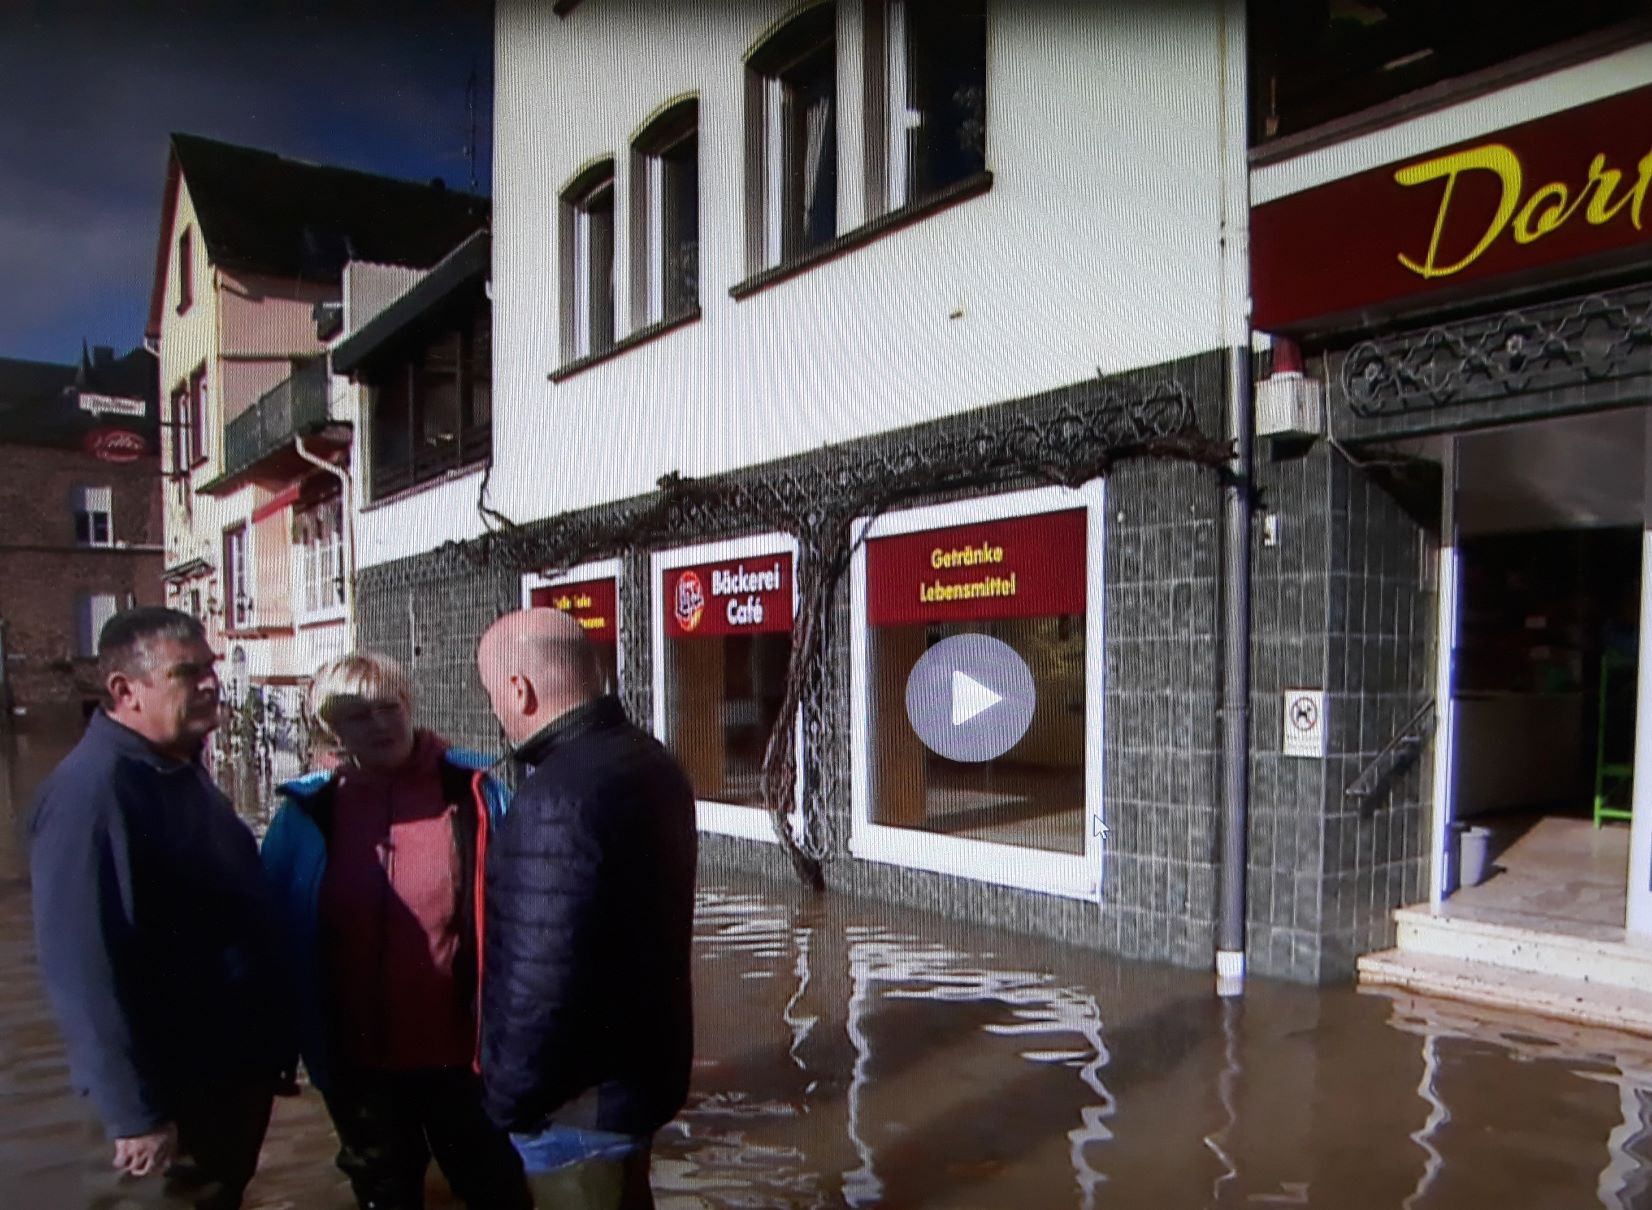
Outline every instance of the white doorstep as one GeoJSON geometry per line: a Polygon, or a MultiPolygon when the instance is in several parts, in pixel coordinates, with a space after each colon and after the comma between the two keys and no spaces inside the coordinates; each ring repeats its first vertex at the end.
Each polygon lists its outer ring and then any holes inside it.
{"type": "Polygon", "coordinates": [[[1396,949],[1362,956],[1358,963],[1360,984],[1401,988],[1423,994],[1523,1011],[1547,1017],[1652,1036],[1652,992],[1431,953],[1406,952],[1396,949]]]}
{"type": "Polygon", "coordinates": [[[1437,914],[1424,907],[1401,909],[1395,913],[1398,953],[1458,959],[1538,975],[1554,976],[1586,983],[1619,987],[1652,995],[1652,944],[1638,937],[1631,938],[1620,928],[1552,920],[1508,911],[1459,911],[1449,907],[1437,914]]]}

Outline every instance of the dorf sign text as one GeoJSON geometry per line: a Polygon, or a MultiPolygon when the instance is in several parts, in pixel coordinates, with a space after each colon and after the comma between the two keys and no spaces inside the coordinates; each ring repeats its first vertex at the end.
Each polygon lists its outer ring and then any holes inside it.
{"type": "Polygon", "coordinates": [[[1257,206],[1252,215],[1253,290],[1256,327],[1274,331],[1315,331],[1343,322],[1405,313],[1561,274],[1583,278],[1652,258],[1652,87],[1627,92],[1257,206]]]}

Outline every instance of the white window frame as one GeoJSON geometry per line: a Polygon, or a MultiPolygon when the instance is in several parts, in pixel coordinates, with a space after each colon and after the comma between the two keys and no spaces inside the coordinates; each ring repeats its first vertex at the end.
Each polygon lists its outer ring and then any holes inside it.
{"type": "Polygon", "coordinates": [[[189,379],[189,403],[192,420],[193,444],[190,454],[191,466],[210,460],[212,452],[211,431],[212,427],[210,408],[211,399],[209,379],[204,364],[189,379]]]}
{"type": "Polygon", "coordinates": [[[81,485],[74,489],[74,512],[76,528],[76,545],[83,548],[107,549],[116,546],[113,512],[113,490],[111,485],[81,485]],[[88,537],[83,541],[78,533],[80,516],[88,517],[88,537]],[[96,536],[96,518],[101,516],[104,520],[105,536],[101,542],[96,536]],[[94,503],[101,503],[104,507],[93,507],[94,503]]]}
{"type": "Polygon", "coordinates": [[[759,270],[782,267],[788,260],[786,241],[789,214],[788,203],[795,202],[803,209],[796,217],[800,228],[807,222],[807,208],[802,199],[787,197],[787,131],[793,113],[787,90],[796,86],[787,80],[797,66],[824,45],[831,45],[834,75],[831,115],[834,134],[835,162],[833,166],[837,196],[833,203],[836,220],[833,238],[841,235],[844,216],[841,206],[845,150],[843,139],[842,89],[843,49],[835,27],[825,41],[810,43],[789,59],[754,70],[759,90],[761,112],[755,116],[759,127],[756,140],[756,173],[747,177],[749,189],[753,180],[762,193],[754,201],[761,216],[761,239],[757,241],[760,264],[752,268],[759,270]]]}
{"type": "MultiPolygon", "coordinates": [[[[651,557],[649,600],[652,649],[652,696],[653,732],[664,744],[667,740],[665,721],[665,661],[667,640],[660,588],[665,572],[679,567],[784,554],[791,555],[793,627],[796,623],[800,558],[797,538],[787,533],[772,532],[743,538],[701,544],[656,552],[651,557]]],[[[697,801],[697,821],[699,830],[777,844],[768,809],[701,799],[697,801]]],[[[789,821],[794,837],[803,838],[804,764],[804,739],[802,715],[799,711],[794,740],[798,772],[795,782],[795,799],[789,821]]]]}
{"type": "Polygon", "coordinates": [[[615,597],[616,693],[623,691],[625,676],[625,651],[626,635],[622,616],[623,602],[622,563],[616,558],[579,564],[555,575],[548,576],[538,573],[526,573],[521,578],[520,599],[522,609],[532,608],[532,595],[535,590],[586,581],[610,579],[615,583],[615,597]]]}
{"type": "MultiPolygon", "coordinates": [[[[696,162],[699,154],[698,106],[696,102],[694,124],[670,137],[634,146],[633,171],[640,173],[640,196],[634,192],[633,198],[641,207],[641,248],[632,251],[642,257],[642,271],[637,280],[641,295],[637,312],[639,326],[645,327],[681,317],[666,310],[667,249],[665,245],[667,212],[665,192],[666,158],[687,142],[694,142],[696,162]]],[[[698,167],[696,163],[696,195],[698,191],[698,167]]],[[[694,237],[697,246],[700,232],[696,229],[694,237]]],[[[696,196],[696,215],[699,200],[696,196]]],[[[699,305],[696,297],[693,308],[699,305]]]]}
{"type": "Polygon", "coordinates": [[[664,319],[665,272],[663,247],[665,226],[664,185],[664,161],[659,151],[644,153],[643,162],[645,176],[646,222],[645,260],[646,284],[645,324],[659,323],[664,319]]]}
{"type": "MultiPolygon", "coordinates": [[[[891,213],[923,200],[913,196],[911,176],[913,135],[924,127],[924,111],[912,107],[911,88],[912,35],[910,18],[911,0],[866,0],[867,6],[878,5],[875,22],[868,7],[867,38],[877,40],[865,57],[868,68],[867,95],[876,98],[867,117],[867,137],[878,162],[868,189],[869,213],[891,213]]],[[[990,71],[991,35],[989,26],[986,52],[990,71]]],[[[919,47],[921,53],[935,54],[934,48],[919,47]]]]}
{"type": "Polygon", "coordinates": [[[225,597],[223,604],[226,630],[241,631],[255,628],[257,616],[253,559],[253,527],[251,522],[231,527],[225,531],[225,559],[226,563],[224,579],[225,597]],[[246,600],[245,614],[238,609],[238,600],[246,600]]]}
{"type": "Polygon", "coordinates": [[[78,594],[76,602],[77,642],[77,653],[80,658],[91,659],[98,655],[98,644],[103,625],[120,610],[119,594],[112,592],[90,592],[78,594]],[[99,609],[98,603],[104,601],[108,603],[103,609],[99,609]]]}
{"type": "Polygon", "coordinates": [[[294,615],[305,625],[341,620],[346,614],[345,594],[343,586],[344,567],[342,499],[336,496],[295,511],[294,528],[325,506],[337,507],[339,522],[326,541],[317,542],[307,539],[293,542],[292,566],[297,573],[297,583],[293,585],[294,615]],[[339,599],[328,605],[312,605],[312,599],[335,594],[339,599]],[[338,585],[322,593],[323,585],[338,585]]]}
{"type": "Polygon", "coordinates": [[[1046,487],[894,512],[854,522],[855,551],[851,568],[851,854],[857,858],[1099,903],[1102,889],[1105,811],[1105,485],[1099,478],[1076,489],[1046,487]],[[1066,511],[1081,507],[1087,511],[1086,590],[1085,846],[1082,854],[1055,853],[1023,846],[929,833],[871,821],[871,711],[868,665],[870,637],[867,613],[866,539],[1066,511]]]}
{"type": "Polygon", "coordinates": [[[908,92],[908,26],[905,0],[888,0],[885,30],[885,101],[887,118],[886,147],[887,185],[885,203],[888,211],[906,206],[909,200],[910,131],[921,124],[921,113],[910,108],[908,92]]]}
{"type": "Polygon", "coordinates": [[[777,75],[763,77],[763,161],[764,267],[776,267],[782,263],[784,256],[784,238],[786,223],[785,155],[786,115],[786,87],[782,78],[777,75]]]}

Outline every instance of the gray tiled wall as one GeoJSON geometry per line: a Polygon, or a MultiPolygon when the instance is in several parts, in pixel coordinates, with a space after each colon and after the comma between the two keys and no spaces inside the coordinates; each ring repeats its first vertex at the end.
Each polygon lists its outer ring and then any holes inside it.
{"type": "Polygon", "coordinates": [[[1270,460],[1263,442],[1258,475],[1264,510],[1278,516],[1279,543],[1254,547],[1251,825],[1249,839],[1249,952],[1253,970],[1303,981],[1332,982],[1351,977],[1356,954],[1390,944],[1392,907],[1419,899],[1426,886],[1428,759],[1400,775],[1366,812],[1345,792],[1430,695],[1435,597],[1425,565],[1433,540],[1370,476],[1324,442],[1300,456],[1270,460]],[[1323,760],[1284,756],[1282,750],[1284,690],[1298,688],[1325,689],[1329,755],[1323,760]]]}

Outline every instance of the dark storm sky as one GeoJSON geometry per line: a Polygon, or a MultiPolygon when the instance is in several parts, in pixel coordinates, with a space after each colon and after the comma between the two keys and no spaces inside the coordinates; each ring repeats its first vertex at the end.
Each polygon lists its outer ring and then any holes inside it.
{"type": "Polygon", "coordinates": [[[466,80],[477,73],[477,189],[489,192],[492,73],[491,11],[481,0],[216,0],[206,3],[177,0],[0,0],[0,356],[66,362],[78,359],[82,339],[124,350],[141,342],[153,267],[170,131],[183,131],[269,149],[289,156],[421,180],[441,175],[453,187],[470,188],[466,80]]]}

